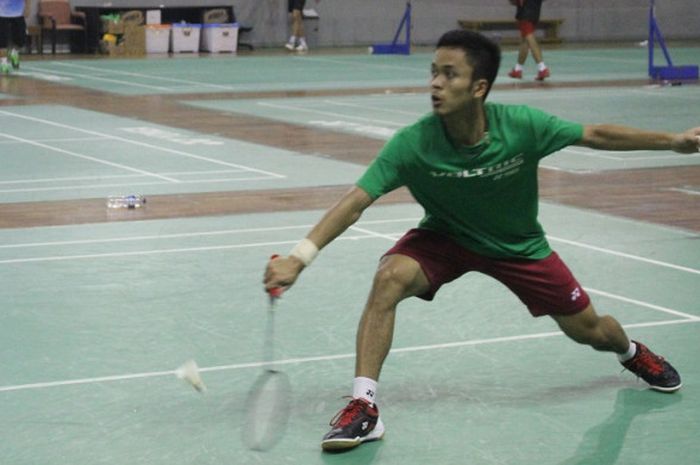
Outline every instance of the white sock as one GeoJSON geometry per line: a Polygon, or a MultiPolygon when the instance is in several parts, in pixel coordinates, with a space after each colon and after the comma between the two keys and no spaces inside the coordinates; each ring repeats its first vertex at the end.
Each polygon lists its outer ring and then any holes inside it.
{"type": "Polygon", "coordinates": [[[304,37],[303,37],[299,39],[299,45],[305,46],[307,45],[304,37]]]}
{"type": "Polygon", "coordinates": [[[618,360],[621,362],[625,362],[633,358],[636,354],[637,346],[634,342],[630,342],[630,345],[626,353],[622,354],[618,354],[618,360]]]}
{"type": "Polygon", "coordinates": [[[523,69],[523,65],[522,65],[518,63],[516,63],[514,67],[514,70],[517,71],[522,71],[523,69]]]}
{"type": "Polygon", "coordinates": [[[542,71],[546,69],[547,68],[544,62],[537,63],[538,71],[542,71]]]}
{"type": "Polygon", "coordinates": [[[364,377],[356,377],[353,381],[353,398],[360,398],[364,399],[373,404],[375,403],[378,382],[374,380],[364,377]]]}
{"type": "Polygon", "coordinates": [[[293,44],[295,44],[297,40],[297,37],[293,35],[291,36],[290,37],[288,43],[293,44]]]}

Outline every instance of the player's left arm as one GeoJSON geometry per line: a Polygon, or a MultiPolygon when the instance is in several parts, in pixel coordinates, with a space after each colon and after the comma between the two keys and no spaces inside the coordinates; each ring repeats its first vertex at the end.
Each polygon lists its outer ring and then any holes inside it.
{"type": "Polygon", "coordinates": [[[583,135],[580,141],[574,144],[602,150],[622,151],[629,150],[672,150],[676,152],[685,154],[696,153],[700,151],[700,126],[679,133],[650,131],[623,126],[606,124],[584,125],[583,135]]]}

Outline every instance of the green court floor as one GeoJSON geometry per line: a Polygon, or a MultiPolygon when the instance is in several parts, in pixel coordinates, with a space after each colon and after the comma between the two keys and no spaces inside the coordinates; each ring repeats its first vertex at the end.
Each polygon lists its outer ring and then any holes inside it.
{"type": "MultiPolygon", "coordinates": [[[[432,53],[417,53],[407,56],[352,54],[335,55],[311,53],[307,55],[273,56],[225,56],[219,57],[175,56],[171,58],[126,59],[108,60],[64,60],[31,62],[23,63],[20,75],[125,95],[187,93],[284,91],[346,88],[390,88],[427,85],[432,53]]],[[[553,71],[552,82],[590,81],[643,79],[647,77],[647,49],[631,43],[626,47],[586,49],[545,50],[545,60],[553,71]]],[[[670,50],[677,64],[697,64],[700,49],[696,47],[674,47],[670,50]]],[[[507,82],[506,72],[515,61],[515,52],[509,51],[504,53],[499,81],[507,82]]],[[[534,65],[530,62],[525,73],[526,80],[534,79],[534,65]]]]}
{"type": "MultiPolygon", "coordinates": [[[[699,124],[695,102],[700,103],[700,86],[661,87],[651,86],[627,88],[562,89],[540,90],[494,90],[489,101],[511,104],[523,104],[542,109],[563,118],[584,123],[604,123],[632,125],[653,130],[679,131],[699,124]]],[[[397,130],[414,122],[430,110],[429,93],[424,93],[402,94],[383,94],[356,96],[314,97],[275,99],[200,100],[186,103],[201,108],[256,116],[310,126],[315,128],[362,135],[387,141],[397,130]]],[[[700,164],[700,154],[688,155],[642,151],[620,152],[606,152],[574,147],[570,147],[543,160],[541,166],[570,171],[591,171],[700,164]]]]}
{"type": "Polygon", "coordinates": [[[100,464],[379,464],[460,463],[617,464],[651,465],[662,461],[690,465],[700,452],[695,432],[700,411],[700,371],[696,359],[699,325],[700,254],[696,234],[545,204],[541,216],[552,244],[573,269],[603,313],[612,313],[638,338],[669,358],[683,374],[685,388],[674,396],[650,392],[608,354],[597,353],[566,340],[548,318],[534,319],[498,282],[471,274],[445,287],[431,304],[413,298],[400,306],[395,341],[380,383],[379,403],[387,431],[385,440],[339,456],[320,453],[319,439],[350,388],[353,368],[354,332],[377,259],[403,231],[415,224],[421,213],[416,206],[372,207],[357,225],[326,250],[278,305],[277,365],[290,376],[294,391],[293,415],[284,439],[269,453],[248,452],[240,440],[246,394],[260,370],[266,305],[260,281],[269,254],[286,250],[301,237],[322,212],[266,214],[8,230],[0,230],[0,297],[7,307],[0,317],[3,361],[0,389],[4,407],[0,427],[9,440],[0,443],[3,463],[18,465],[41,463],[100,464]],[[191,357],[200,364],[209,391],[201,396],[174,376],[173,369],[191,357]]]}
{"type": "Polygon", "coordinates": [[[0,146],[3,151],[3,168],[0,172],[0,202],[12,202],[88,198],[96,198],[140,192],[146,195],[161,194],[283,188],[353,183],[364,170],[361,166],[250,143],[161,126],[143,121],[62,106],[36,105],[0,108],[0,146]]]}
{"type": "MultiPolygon", "coordinates": [[[[7,106],[0,108],[0,145],[4,150],[4,168],[0,173],[0,202],[11,202],[105,197],[138,191],[146,195],[352,184],[365,169],[358,165],[180,129],[171,128],[133,119],[63,106],[34,105],[30,106],[7,106]]],[[[201,108],[250,115],[386,140],[398,129],[415,121],[429,108],[427,95],[417,93],[277,99],[208,100],[187,103],[201,108]]],[[[599,88],[592,90],[494,91],[492,98],[496,102],[529,104],[574,121],[617,123],[662,130],[680,130],[697,125],[693,102],[700,101],[700,88],[695,86],[656,88],[599,88]]],[[[683,155],[670,152],[606,152],[577,147],[569,147],[542,160],[541,167],[577,172],[668,166],[697,165],[700,161],[700,155],[683,155]]]]}

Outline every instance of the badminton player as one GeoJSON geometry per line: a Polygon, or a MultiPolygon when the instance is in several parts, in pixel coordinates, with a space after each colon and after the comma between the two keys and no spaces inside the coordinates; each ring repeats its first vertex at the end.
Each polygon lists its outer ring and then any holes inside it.
{"type": "Polygon", "coordinates": [[[430,89],[433,112],[398,132],[385,146],[358,181],[322,218],[288,256],[270,261],[263,276],[266,289],[291,285],[322,249],[359,219],[363,211],[382,195],[405,185],[426,213],[416,228],[410,230],[381,258],[357,331],[355,375],[351,402],[332,419],[330,431],[321,439],[324,450],[348,449],[383,436],[384,428],[377,405],[377,386],[382,366],[391,346],[398,303],[413,296],[430,301],[441,286],[472,270],[495,278],[515,294],[534,317],[549,315],[572,341],[615,355],[624,367],[648,383],[653,390],[673,392],[681,388],[681,378],[670,363],[640,342],[631,341],[615,317],[598,314],[583,287],[548,243],[538,219],[537,167],[540,159],[567,146],[577,145],[604,150],[671,150],[681,153],[699,152],[700,127],[677,133],[654,132],[607,124],[584,125],[562,119],[528,107],[485,102],[500,65],[500,49],[495,43],[474,31],[456,30],[447,32],[439,39],[432,63],[430,89]]]}

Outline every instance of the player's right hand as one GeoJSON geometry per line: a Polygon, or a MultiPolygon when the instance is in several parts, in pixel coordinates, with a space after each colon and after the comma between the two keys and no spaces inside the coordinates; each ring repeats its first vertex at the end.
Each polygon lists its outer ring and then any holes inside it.
{"type": "Polygon", "coordinates": [[[296,257],[290,255],[285,257],[277,257],[270,259],[265,270],[263,281],[264,287],[266,291],[276,288],[281,288],[286,289],[293,285],[296,280],[303,269],[305,265],[296,257]]]}
{"type": "Polygon", "coordinates": [[[671,145],[673,150],[679,153],[687,154],[691,154],[700,152],[700,126],[686,130],[685,132],[674,135],[671,145]]]}

